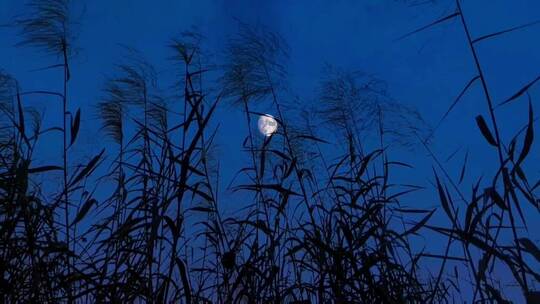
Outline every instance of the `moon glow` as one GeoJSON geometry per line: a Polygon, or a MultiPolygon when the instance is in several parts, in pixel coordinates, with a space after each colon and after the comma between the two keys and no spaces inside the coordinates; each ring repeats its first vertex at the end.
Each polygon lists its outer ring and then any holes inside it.
{"type": "Polygon", "coordinates": [[[259,117],[258,124],[258,128],[261,133],[266,136],[270,136],[274,133],[275,133],[278,127],[278,123],[274,117],[268,114],[264,114],[259,117]]]}

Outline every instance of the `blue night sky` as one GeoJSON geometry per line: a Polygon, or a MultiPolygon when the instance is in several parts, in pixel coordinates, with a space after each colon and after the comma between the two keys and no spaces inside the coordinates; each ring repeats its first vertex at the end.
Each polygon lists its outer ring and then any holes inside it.
{"type": "MultiPolygon", "coordinates": [[[[397,38],[455,11],[455,1],[438,0],[419,5],[403,0],[314,0],[306,1],[200,0],[196,1],[176,0],[147,1],[139,0],[93,0],[77,6],[80,13],[76,45],[80,50],[71,62],[72,80],[70,86],[71,110],[81,107],[83,113],[81,138],[76,159],[86,159],[105,147],[112,146],[100,131],[93,107],[100,97],[105,77],[114,74],[114,66],[124,55],[123,45],[137,49],[155,66],[166,90],[174,82],[175,67],[168,58],[172,55],[166,44],[183,31],[196,28],[205,36],[204,47],[218,62],[227,39],[238,31],[238,21],[253,25],[261,25],[281,34],[290,47],[289,59],[286,65],[291,96],[296,96],[306,104],[317,102],[317,88],[325,64],[372,74],[387,82],[389,94],[401,103],[417,108],[427,122],[434,127],[454,99],[475,74],[474,64],[463,29],[458,19],[447,21],[405,39],[397,38]]],[[[540,23],[478,44],[479,56],[494,102],[500,102],[540,75],[540,23]]],[[[485,99],[478,82],[470,89],[436,132],[430,147],[442,161],[459,148],[457,156],[444,165],[454,177],[458,176],[465,152],[469,149],[469,171],[463,185],[469,185],[488,170],[497,159],[496,151],[490,148],[479,132],[474,119],[477,114],[487,115],[485,99]]],[[[540,0],[462,0],[464,13],[474,38],[516,26],[540,20],[540,0]]],[[[60,87],[54,72],[36,72],[31,70],[56,63],[55,58],[48,57],[28,48],[17,48],[18,34],[11,28],[0,28],[0,67],[15,76],[25,90],[60,87]]],[[[242,151],[242,142],[247,133],[241,110],[231,106],[222,106],[214,121],[220,125],[218,141],[222,155],[223,184],[228,184],[238,169],[245,165],[248,154],[242,151]]],[[[423,148],[418,145],[412,149],[392,149],[389,157],[414,165],[414,171],[396,171],[396,180],[407,177],[406,181],[427,187],[424,192],[408,197],[408,205],[420,208],[438,207],[439,202],[433,200],[433,162],[423,148]]],[[[524,97],[510,105],[498,108],[496,114],[502,118],[502,136],[505,141],[527,123],[527,104],[524,97]]],[[[24,10],[23,0],[0,0],[0,23],[6,23],[24,10]]],[[[44,124],[57,118],[55,109],[61,105],[49,98],[33,98],[32,102],[45,112],[44,124]]],[[[51,141],[42,143],[44,162],[55,157],[60,161],[60,151],[51,141]]],[[[535,113],[540,113],[540,82],[529,89],[535,113]]],[[[537,178],[540,155],[529,155],[529,173],[537,178]]],[[[236,203],[224,201],[225,212],[233,212],[236,203]]],[[[442,212],[437,212],[433,220],[445,218],[442,212]]],[[[463,186],[469,192],[470,186],[463,186]]]]}
{"type": "MultiPolygon", "coordinates": [[[[456,18],[405,39],[397,40],[403,35],[455,11],[454,1],[440,1],[419,5],[404,1],[266,1],[157,1],[100,1],[77,2],[78,37],[75,43],[79,50],[72,62],[72,80],[70,86],[71,109],[82,108],[84,137],[78,148],[82,150],[81,159],[102,149],[107,143],[100,134],[93,107],[101,96],[100,92],[106,77],[114,74],[114,65],[120,62],[127,46],[137,49],[155,66],[166,87],[176,74],[167,44],[181,32],[195,28],[206,37],[204,47],[218,60],[227,39],[238,31],[238,21],[253,25],[261,25],[280,33],[290,46],[290,52],[287,66],[289,86],[293,95],[308,103],[316,102],[317,88],[325,64],[372,74],[387,82],[390,95],[401,103],[416,107],[428,123],[435,125],[461,90],[474,75],[474,65],[462,28],[456,18]]],[[[501,101],[538,76],[540,68],[540,25],[535,25],[481,43],[479,49],[480,59],[495,101],[501,101]]],[[[480,86],[476,85],[471,88],[437,131],[431,147],[442,160],[459,148],[457,162],[448,164],[457,174],[466,149],[471,150],[470,163],[475,165],[474,179],[483,173],[483,167],[496,160],[496,153],[488,148],[476,129],[474,117],[487,111],[480,86]]],[[[464,1],[463,7],[474,38],[479,36],[535,21],[540,19],[540,3],[532,0],[498,1],[464,1]]],[[[33,72],[38,68],[52,64],[55,59],[40,54],[32,49],[14,47],[18,40],[17,32],[11,28],[1,28],[0,66],[18,79],[24,89],[29,90],[60,86],[53,72],[33,72]]],[[[220,126],[219,144],[229,160],[223,169],[224,179],[229,179],[243,163],[245,156],[240,150],[246,131],[241,112],[234,107],[221,107],[218,118],[220,126]]],[[[394,156],[415,166],[419,183],[426,183],[433,163],[420,146],[411,151],[396,149],[394,156]]],[[[505,119],[502,138],[507,138],[525,123],[526,102],[518,102],[497,111],[505,119]]],[[[0,20],[7,22],[24,10],[23,1],[1,0],[0,20]]],[[[59,103],[42,99],[34,101],[47,113],[58,113],[54,108],[59,103]]],[[[530,91],[533,101],[539,98],[540,90],[536,84],[530,91]]],[[[529,161],[539,160],[537,155],[532,155],[529,161]]],[[[44,149],[55,154],[54,149],[44,149]]]]}

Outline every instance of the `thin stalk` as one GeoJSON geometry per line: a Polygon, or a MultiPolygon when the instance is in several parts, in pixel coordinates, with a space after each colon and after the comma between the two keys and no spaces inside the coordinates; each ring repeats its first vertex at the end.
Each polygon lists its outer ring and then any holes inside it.
{"type": "MultiPolygon", "coordinates": [[[[497,150],[501,168],[504,168],[505,164],[503,156],[502,145],[493,105],[492,99],[487,86],[482,68],[467,25],[460,2],[460,0],[456,0],[457,7],[464,30],[466,34],[468,43],[479,75],[488,106],[491,120],[494,128],[495,138],[497,142],[497,150]]],[[[519,245],[514,219],[512,212],[511,202],[507,200],[509,216],[511,223],[512,231],[519,258],[519,261],[525,292],[528,292],[528,287],[525,269],[523,262],[523,257],[520,243],[519,245]]]]}
{"type": "MultiPolygon", "coordinates": [[[[68,113],[67,104],[68,82],[70,78],[70,74],[68,62],[67,47],[66,37],[62,37],[62,54],[64,63],[63,68],[63,91],[62,98],[63,142],[63,186],[64,210],[66,233],[66,243],[68,250],[71,250],[70,228],[69,209],[68,170],[68,161],[67,128],[67,117],[68,113]]],[[[68,278],[71,272],[72,261],[68,254],[66,258],[67,272],[68,278]]],[[[70,283],[68,286],[68,303],[72,303],[72,288],[70,283]]],[[[64,25],[64,33],[66,32],[65,25],[64,25]]]]}

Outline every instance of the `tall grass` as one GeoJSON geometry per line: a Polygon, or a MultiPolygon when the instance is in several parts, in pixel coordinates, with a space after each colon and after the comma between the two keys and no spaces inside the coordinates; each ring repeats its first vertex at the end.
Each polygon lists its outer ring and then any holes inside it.
{"type": "MultiPolygon", "coordinates": [[[[442,207],[450,222],[450,227],[426,226],[448,238],[448,244],[437,282],[441,281],[443,269],[449,258],[448,254],[455,240],[462,249],[462,258],[473,284],[473,302],[486,302],[509,303],[503,294],[504,284],[510,284],[518,287],[527,303],[539,302],[540,294],[534,287],[539,277],[534,265],[539,261],[539,250],[536,244],[529,238],[533,232],[529,227],[527,220],[535,219],[538,214],[538,199],[534,192],[539,183],[533,180],[525,165],[532,148],[534,139],[534,120],[532,101],[528,91],[538,78],[527,84],[510,97],[497,105],[493,99],[477,49],[479,43],[487,39],[495,39],[502,35],[536,24],[535,22],[492,33],[476,38],[472,37],[467,14],[463,9],[460,0],[455,0],[456,8],[454,13],[433,22],[404,36],[405,37],[452,19],[458,19],[466,38],[465,42],[471,53],[476,74],[463,89],[442,118],[441,123],[463,96],[474,85],[479,85],[482,89],[489,119],[481,115],[476,115],[476,124],[481,135],[497,155],[498,164],[494,166],[494,175],[482,177],[474,184],[469,199],[460,185],[467,171],[467,153],[458,180],[454,180],[425,143],[426,148],[439,168],[435,172],[436,186],[442,207]],[[501,135],[504,120],[497,116],[497,108],[516,101],[527,98],[528,104],[528,118],[522,122],[523,128],[506,143],[501,135]],[[497,272],[502,270],[512,275],[501,279],[497,272]],[[446,179],[446,183],[439,177],[441,171],[446,179]],[[523,210],[531,210],[527,217],[523,210]]],[[[455,271],[452,286],[455,292],[460,292],[459,272],[455,271]]]]}
{"type": "MultiPolygon", "coordinates": [[[[134,50],[126,49],[126,58],[109,72],[92,115],[71,108],[68,99],[73,36],[69,29],[69,4],[67,0],[30,1],[31,14],[15,22],[22,30],[23,44],[37,47],[61,61],[46,68],[61,69],[60,90],[24,91],[13,77],[0,72],[0,242],[1,300],[6,303],[107,302],[188,303],[406,303],[451,302],[459,298],[462,284],[474,284],[469,302],[506,302],[495,269],[506,268],[530,304],[539,296],[533,287],[540,277],[535,268],[540,259],[540,251],[529,235],[522,205],[529,204],[537,211],[539,202],[534,192],[540,183],[527,178],[526,158],[531,153],[534,136],[533,106],[529,95],[529,116],[522,129],[506,146],[500,135],[501,125],[474,46],[480,40],[471,38],[461,8],[449,18],[460,17],[479,73],[466,87],[479,80],[484,91],[490,120],[477,116],[478,129],[500,159],[493,176],[477,181],[469,195],[460,188],[467,170],[467,157],[456,182],[429,147],[430,130],[418,112],[395,101],[388,94],[384,81],[357,72],[328,68],[321,79],[317,107],[297,109],[286,88],[287,45],[275,32],[240,24],[239,34],[229,41],[221,64],[208,62],[201,35],[189,31],[170,41],[171,63],[179,72],[171,95],[164,92],[165,85],[150,62],[134,50]],[[397,184],[392,180],[392,170],[413,170],[409,165],[391,158],[389,146],[411,147],[414,142],[423,144],[436,164],[434,189],[451,226],[434,225],[431,219],[436,210],[410,209],[402,203],[423,187],[397,184]],[[239,178],[228,188],[222,187],[221,164],[228,161],[218,150],[219,120],[215,113],[229,104],[243,111],[248,132],[244,141],[245,167],[237,169],[239,178]],[[97,118],[111,144],[82,164],[73,163],[70,148],[77,143],[83,115],[97,118]],[[40,114],[28,105],[26,97],[37,93],[62,99],[62,127],[41,126],[40,114]],[[62,160],[48,159],[46,165],[35,166],[40,154],[35,148],[42,134],[60,132],[62,160]],[[263,139],[252,132],[253,122],[262,104],[276,112],[280,131],[263,139]],[[449,238],[445,252],[437,253],[421,249],[414,241],[415,236],[434,232],[449,238]],[[229,216],[221,196],[225,191],[233,192],[235,199],[248,202],[229,216]],[[57,173],[63,175],[59,194],[39,181],[42,175],[57,173]],[[434,276],[428,274],[425,261],[434,258],[442,261],[434,276]],[[325,125],[328,132],[319,133],[314,124],[325,125]],[[470,274],[470,283],[459,277],[463,272],[470,274]],[[454,255],[453,244],[457,244],[462,255],[454,255]],[[334,134],[334,140],[325,139],[323,134],[334,134]]],[[[503,103],[514,102],[527,95],[530,84],[503,103]]]]}

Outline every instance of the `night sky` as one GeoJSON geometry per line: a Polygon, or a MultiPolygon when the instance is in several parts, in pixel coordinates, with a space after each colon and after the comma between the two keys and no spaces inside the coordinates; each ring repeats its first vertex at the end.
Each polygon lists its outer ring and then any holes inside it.
{"type": "MultiPolygon", "coordinates": [[[[410,37],[398,39],[406,34],[453,12],[456,4],[452,1],[435,1],[425,4],[403,1],[325,1],[294,2],[280,1],[161,1],[151,4],[146,1],[93,1],[85,3],[75,1],[75,14],[78,52],[72,60],[72,80],[70,84],[71,108],[82,107],[83,142],[77,148],[82,150],[81,157],[100,151],[107,141],[95,141],[100,135],[93,106],[100,98],[105,78],[115,74],[114,65],[122,61],[126,46],[135,48],[156,67],[164,90],[169,90],[177,73],[170,59],[172,52],[166,46],[183,31],[195,29],[205,36],[204,47],[218,62],[227,40],[238,31],[238,22],[265,27],[282,35],[290,49],[286,68],[291,95],[308,104],[317,102],[317,90],[324,66],[330,64],[340,68],[372,74],[388,83],[388,92],[396,101],[415,107],[431,126],[435,127],[452,102],[474,75],[474,64],[463,29],[456,19],[447,21],[410,37]]],[[[501,101],[538,76],[540,68],[540,25],[535,25],[480,43],[479,54],[494,101],[501,101]]],[[[474,116],[487,113],[482,91],[478,83],[468,91],[435,133],[431,147],[442,161],[458,149],[457,157],[447,165],[458,174],[465,152],[470,149],[469,162],[474,165],[474,181],[496,158],[495,151],[489,149],[476,129],[474,116]]],[[[540,3],[530,0],[502,1],[464,1],[463,8],[474,37],[540,20],[540,3]]],[[[2,40],[0,63],[2,68],[16,77],[26,91],[61,85],[54,79],[55,73],[32,71],[54,63],[56,59],[37,53],[34,49],[14,47],[20,39],[13,28],[0,28],[2,40]]],[[[225,106],[219,109],[220,134],[217,141],[228,158],[222,173],[227,183],[247,156],[239,151],[247,132],[240,109],[225,106]]],[[[426,184],[433,163],[420,145],[411,150],[396,149],[394,156],[415,166],[419,183],[426,184]]],[[[504,121],[503,138],[507,138],[525,123],[527,104],[523,102],[497,109],[504,121]]],[[[23,1],[1,0],[0,20],[8,22],[24,11],[23,1]]],[[[35,102],[43,107],[47,119],[59,103],[41,98],[35,102]]],[[[533,100],[537,99],[539,88],[534,85],[529,92],[533,100]]],[[[434,205],[434,202],[421,201],[422,206],[434,205]]],[[[538,155],[531,155],[530,161],[540,160],[538,155]]]]}
{"type": "MultiPolygon", "coordinates": [[[[183,31],[196,29],[205,37],[203,47],[217,63],[221,59],[226,41],[237,33],[240,22],[255,26],[262,26],[281,34],[289,47],[289,57],[285,65],[287,70],[288,98],[296,98],[306,105],[317,103],[318,85],[326,64],[370,74],[387,82],[389,95],[400,103],[416,108],[431,127],[435,127],[454,99],[475,74],[474,62],[459,19],[449,20],[406,38],[399,39],[404,35],[455,11],[455,2],[442,0],[424,1],[388,0],[327,1],[321,0],[300,1],[174,0],[151,1],[135,0],[95,0],[91,1],[76,1],[77,37],[75,44],[78,50],[71,62],[72,77],[69,92],[71,110],[82,108],[82,135],[73,161],[86,159],[104,148],[114,149],[100,130],[94,107],[102,96],[101,90],[107,76],[114,75],[114,65],[122,61],[126,46],[135,48],[156,67],[163,92],[169,95],[179,68],[169,60],[172,54],[166,45],[183,31]]],[[[458,177],[465,153],[469,151],[469,165],[463,188],[468,192],[473,181],[486,174],[497,160],[496,150],[489,147],[476,127],[475,116],[488,114],[481,85],[475,83],[435,132],[430,147],[453,177],[458,177]],[[455,152],[455,156],[446,162],[447,158],[455,152]]],[[[501,102],[540,75],[540,23],[480,43],[478,47],[480,61],[495,104],[501,102]]],[[[540,0],[463,0],[464,14],[473,38],[540,20],[540,0]]],[[[58,71],[33,71],[55,63],[57,59],[38,53],[33,49],[14,46],[20,39],[17,31],[9,27],[0,27],[0,68],[15,76],[25,90],[61,87],[58,71]]],[[[214,126],[219,124],[218,140],[223,184],[229,184],[235,173],[246,163],[248,155],[241,147],[247,132],[241,109],[230,105],[222,105],[213,119],[214,126]]],[[[433,185],[433,160],[419,143],[410,148],[392,147],[388,157],[413,165],[414,169],[396,170],[394,179],[427,187],[425,191],[407,197],[406,203],[417,208],[433,208],[438,206],[433,185]]],[[[502,138],[506,141],[527,123],[527,100],[523,95],[518,101],[495,109],[502,126],[502,138]]],[[[27,100],[44,112],[44,125],[57,118],[59,103],[48,97],[34,97],[27,100]]],[[[0,0],[0,24],[7,23],[25,10],[22,0],[0,0]]],[[[40,157],[42,164],[61,157],[53,136],[41,141],[40,157]]],[[[540,155],[532,153],[527,160],[530,175],[538,178],[540,155]]],[[[540,82],[529,89],[535,113],[540,113],[540,82]]],[[[224,213],[232,213],[240,202],[223,200],[224,213]]],[[[432,219],[436,222],[446,216],[438,211],[432,219]]],[[[532,223],[531,231],[539,228],[538,223],[532,223]]],[[[263,105],[260,110],[275,114],[263,105]]],[[[232,194],[223,189],[225,199],[232,194]]]]}

